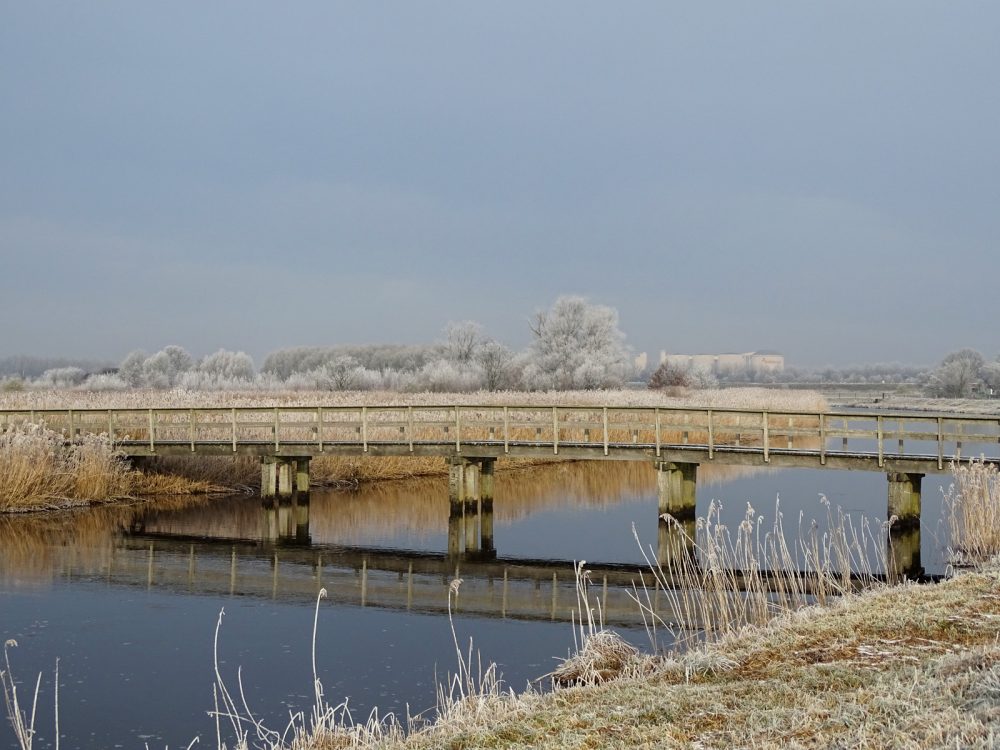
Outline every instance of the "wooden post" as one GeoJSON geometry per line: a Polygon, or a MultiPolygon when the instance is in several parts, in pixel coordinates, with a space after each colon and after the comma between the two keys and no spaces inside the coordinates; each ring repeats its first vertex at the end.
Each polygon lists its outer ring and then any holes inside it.
{"type": "Polygon", "coordinates": [[[509,411],[507,406],[503,406],[503,413],[504,445],[504,453],[509,454],[509,411]]]}
{"type": "Polygon", "coordinates": [[[826,431],[825,414],[821,413],[819,416],[820,444],[820,461],[821,465],[826,465],[826,431]]]}
{"type": "Polygon", "coordinates": [[[559,432],[557,411],[557,407],[553,406],[552,409],[553,435],[553,451],[555,455],[558,455],[559,432]]]}
{"type": "Polygon", "coordinates": [[[603,433],[604,455],[609,455],[609,440],[608,417],[608,407],[602,407],[603,415],[603,433]]]}
{"type": "Polygon", "coordinates": [[[884,444],[883,419],[882,415],[877,415],[876,420],[877,443],[878,459],[878,466],[881,468],[884,464],[884,444]]]}
{"type": "Polygon", "coordinates": [[[769,426],[768,413],[765,411],[762,412],[762,424],[763,446],[763,459],[765,463],[769,463],[769,426]]]}

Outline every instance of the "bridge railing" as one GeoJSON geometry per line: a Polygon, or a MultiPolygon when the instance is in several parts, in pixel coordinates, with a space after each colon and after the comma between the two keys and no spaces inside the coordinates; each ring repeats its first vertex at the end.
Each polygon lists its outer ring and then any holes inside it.
{"type": "Polygon", "coordinates": [[[879,465],[888,457],[906,455],[937,459],[939,469],[951,458],[976,455],[997,458],[1000,447],[1000,419],[988,417],[859,412],[809,412],[673,407],[466,405],[405,406],[362,406],[23,410],[0,411],[0,430],[29,423],[41,424],[74,440],[85,434],[103,434],[122,446],[143,446],[152,454],[160,447],[230,446],[233,452],[246,445],[284,447],[307,445],[320,453],[327,447],[351,445],[366,453],[371,447],[391,445],[414,452],[419,446],[440,446],[460,454],[464,448],[490,446],[501,456],[515,446],[544,448],[556,455],[570,447],[603,448],[603,454],[625,447],[641,448],[658,457],[665,447],[689,446],[703,448],[711,458],[716,450],[745,450],[761,453],[766,463],[773,452],[806,451],[825,457],[845,454],[877,457],[879,465]]]}

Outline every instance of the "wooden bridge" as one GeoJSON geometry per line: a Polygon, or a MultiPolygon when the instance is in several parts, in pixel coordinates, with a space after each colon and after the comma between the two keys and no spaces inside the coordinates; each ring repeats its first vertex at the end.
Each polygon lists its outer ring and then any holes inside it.
{"type": "Polygon", "coordinates": [[[75,441],[85,434],[104,434],[126,455],[133,458],[173,455],[253,455],[262,458],[262,495],[284,497],[308,491],[310,459],[324,455],[440,456],[450,463],[449,487],[453,502],[492,502],[494,462],[501,456],[566,459],[651,461],[657,468],[661,511],[684,519],[694,515],[697,465],[711,463],[881,471],[889,476],[888,513],[903,525],[919,523],[921,478],[926,474],[947,471],[952,462],[974,456],[1000,464],[1000,420],[994,417],[862,411],[809,412],[702,408],[591,406],[445,405],[435,406],[394,405],[390,406],[287,406],[218,408],[85,409],[0,411],[0,429],[23,423],[41,423],[75,441]]]}

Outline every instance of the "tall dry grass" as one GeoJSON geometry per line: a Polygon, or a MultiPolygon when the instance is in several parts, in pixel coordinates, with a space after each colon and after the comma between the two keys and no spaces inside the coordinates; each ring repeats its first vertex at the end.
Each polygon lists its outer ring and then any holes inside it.
{"type": "Polygon", "coordinates": [[[817,392],[780,390],[763,388],[734,388],[692,391],[677,395],[644,389],[636,390],[446,393],[405,393],[372,391],[340,392],[297,392],[221,391],[215,392],[176,390],[167,391],[138,389],[112,392],[84,392],[58,389],[34,391],[0,392],[0,410],[199,408],[263,408],[305,406],[427,406],[444,404],[466,406],[553,406],[676,407],[789,411],[794,412],[824,411],[829,407],[825,397],[817,392]]]}
{"type": "Polygon", "coordinates": [[[141,495],[204,492],[216,489],[206,483],[179,481],[174,477],[132,471],[124,458],[105,435],[84,434],[77,442],[68,443],[63,435],[41,425],[24,424],[9,427],[0,433],[0,512],[40,510],[109,501],[141,495]]]}
{"type": "Polygon", "coordinates": [[[668,623],[656,613],[647,587],[637,588],[633,599],[642,610],[653,649],[658,647],[658,627],[666,628],[674,648],[685,648],[704,640],[716,640],[737,632],[750,625],[764,625],[779,616],[813,604],[826,605],[837,598],[858,589],[881,585],[878,572],[889,570],[887,545],[888,521],[875,528],[865,517],[858,525],[839,508],[834,512],[826,498],[821,498],[827,513],[826,530],[821,533],[816,522],[807,523],[800,513],[797,535],[790,541],[784,527],[783,515],[777,506],[770,528],[750,504],[735,533],[719,520],[720,507],[713,501],[706,516],[698,518],[693,539],[683,524],[666,514],[668,540],[659,555],[651,548],[642,551],[654,579],[654,586],[666,597],[673,620],[668,623]]]}
{"type": "Polygon", "coordinates": [[[996,466],[979,459],[972,462],[952,465],[953,482],[944,495],[944,517],[948,534],[948,556],[952,563],[958,565],[973,565],[983,563],[1000,554],[1000,475],[996,466]]]}

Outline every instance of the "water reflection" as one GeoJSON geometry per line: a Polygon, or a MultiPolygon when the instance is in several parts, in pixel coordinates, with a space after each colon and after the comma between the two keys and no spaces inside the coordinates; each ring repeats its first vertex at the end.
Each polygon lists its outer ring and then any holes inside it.
{"type": "MultiPolygon", "coordinates": [[[[48,517],[0,518],[0,557],[6,585],[77,578],[98,579],[117,584],[223,596],[239,595],[308,602],[325,586],[334,602],[439,613],[447,602],[440,587],[454,575],[465,578],[459,605],[463,612],[492,617],[567,620],[575,604],[574,558],[558,554],[556,536],[584,511],[630,513],[643,537],[652,537],[655,557],[662,565],[675,550],[663,521],[656,522],[655,471],[647,464],[600,462],[559,465],[497,475],[495,498],[450,503],[443,477],[375,485],[354,493],[317,491],[282,500],[245,496],[161,502],[151,507],[102,508],[48,517]],[[530,521],[542,541],[536,554],[525,554],[525,534],[511,533],[530,521]]],[[[593,552],[607,561],[587,564],[599,585],[609,623],[637,626],[642,620],[628,594],[642,574],[643,557],[632,540],[625,540],[632,551],[622,556],[607,553],[612,546],[579,545],[575,553],[593,552]]],[[[922,575],[919,527],[892,534],[888,575],[922,575]]],[[[702,502],[719,487],[766,475],[767,469],[708,465],[698,471],[702,502]]],[[[592,513],[588,522],[597,534],[627,536],[630,521],[608,523],[592,513]]],[[[696,537],[694,519],[686,519],[685,532],[696,537]]]]}
{"type": "MultiPolygon", "coordinates": [[[[206,731],[205,709],[211,705],[211,632],[223,605],[229,618],[222,636],[230,665],[243,664],[253,705],[273,708],[278,724],[293,710],[307,708],[312,688],[309,644],[312,605],[320,588],[326,588],[332,609],[321,612],[320,659],[328,696],[350,696],[360,716],[376,705],[385,710],[423,709],[433,704],[435,664],[442,675],[455,657],[449,628],[442,623],[448,582],[457,575],[464,579],[455,608],[460,637],[473,635],[487,658],[497,660],[514,688],[549,671],[573,640],[568,622],[576,605],[574,558],[587,557],[593,596],[600,600],[606,623],[640,646],[646,639],[631,585],[648,586],[653,607],[670,621],[670,597],[654,585],[632,533],[631,524],[655,560],[690,552],[690,546],[673,546],[665,524],[658,522],[655,469],[646,463],[568,463],[496,475],[494,501],[450,503],[446,477],[374,485],[354,493],[317,491],[284,504],[251,496],[173,500],[146,506],[96,508],[44,516],[0,517],[0,600],[5,638],[19,638],[25,674],[50,669],[57,656],[66,676],[64,725],[92,733],[91,739],[75,734],[75,747],[187,744],[195,733],[206,731]],[[143,689],[141,706],[132,706],[138,684],[143,689]]],[[[715,500],[724,503],[723,524],[739,525],[748,500],[766,508],[780,492],[785,516],[824,519],[818,493],[879,525],[887,509],[884,474],[828,471],[786,471],[706,465],[698,469],[699,515],[715,500]]],[[[911,571],[928,562],[917,528],[892,538],[892,571],[911,571]]],[[[693,521],[684,529],[694,537],[693,521]]]]}

